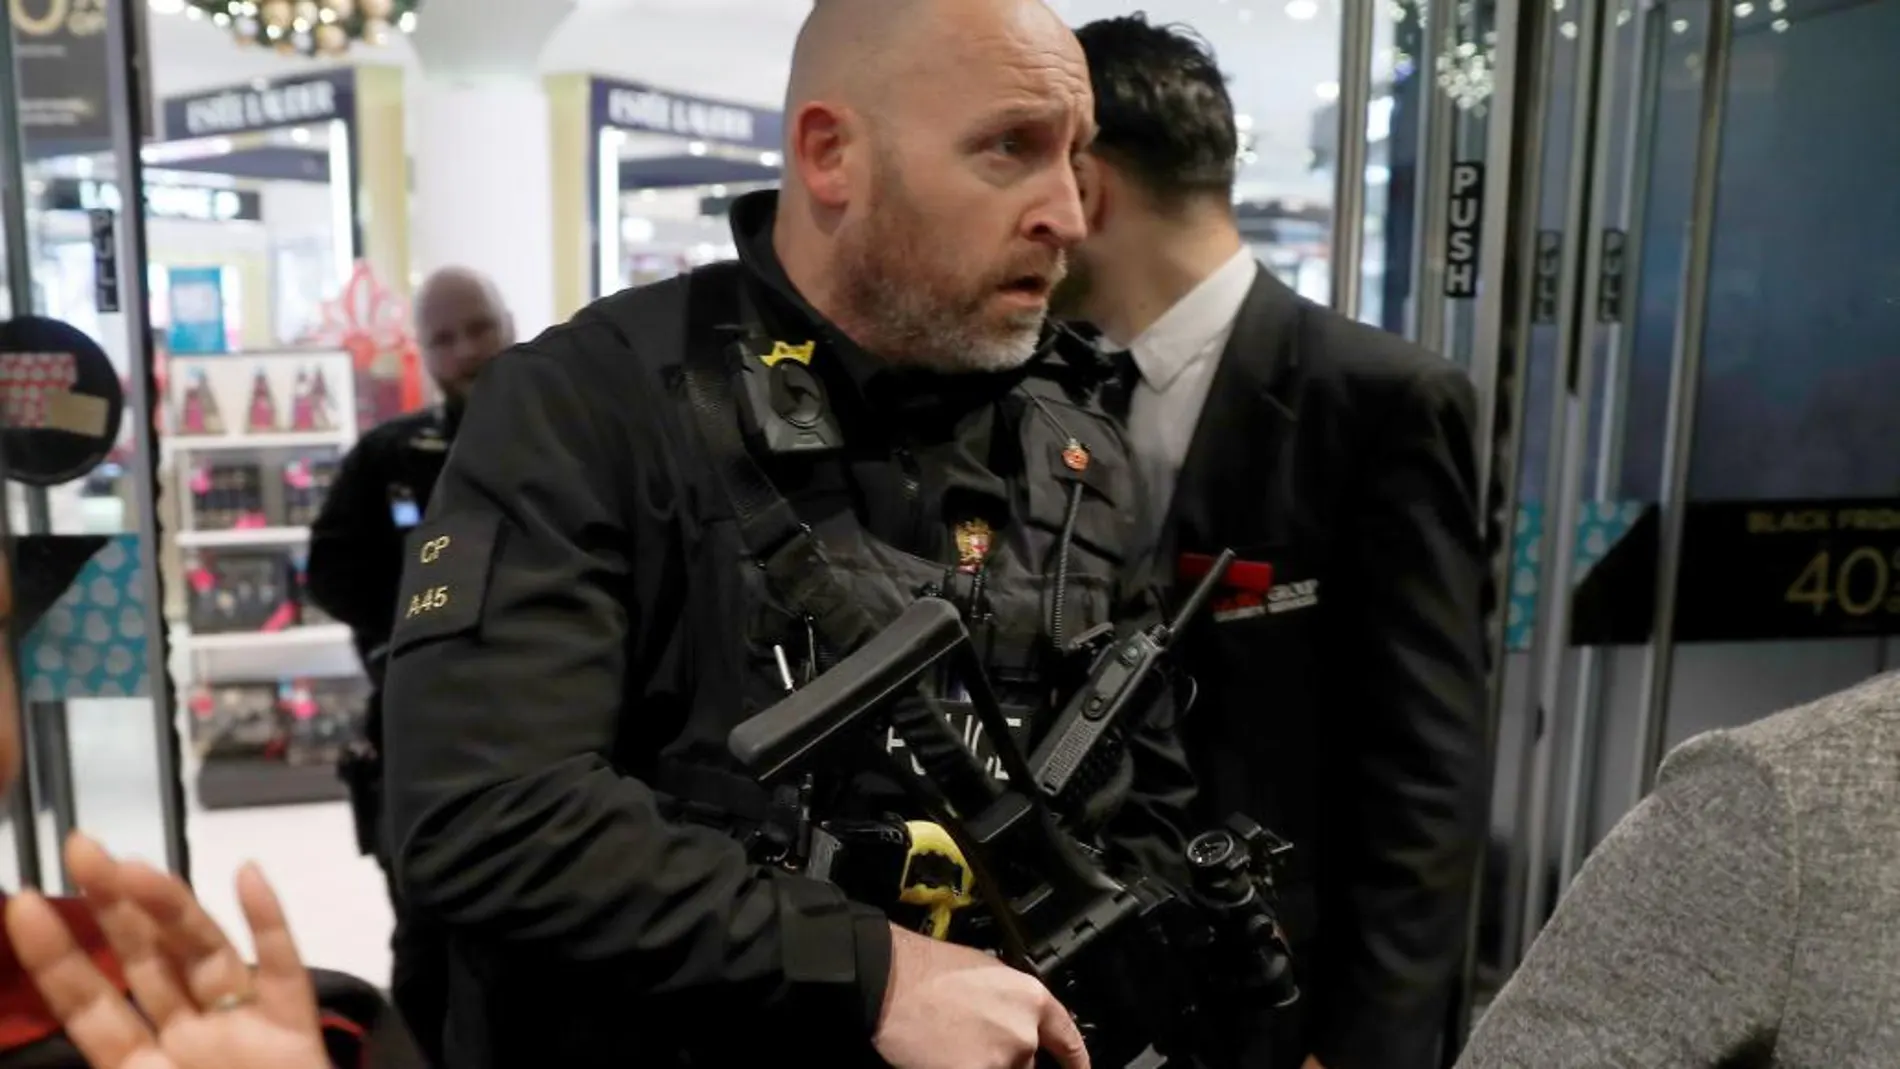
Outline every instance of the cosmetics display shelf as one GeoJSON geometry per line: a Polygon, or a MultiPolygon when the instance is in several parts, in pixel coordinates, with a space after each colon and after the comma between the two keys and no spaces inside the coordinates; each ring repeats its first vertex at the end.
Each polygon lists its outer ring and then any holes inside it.
{"type": "Polygon", "coordinates": [[[303,595],[310,525],[322,507],[334,474],[356,437],[353,364],[345,352],[296,350],[171,357],[166,369],[162,464],[168,473],[170,582],[174,672],[193,753],[200,804],[215,808],[332,801],[344,795],[334,770],[336,754],[353,732],[366,689],[347,628],[331,620],[303,595]]]}

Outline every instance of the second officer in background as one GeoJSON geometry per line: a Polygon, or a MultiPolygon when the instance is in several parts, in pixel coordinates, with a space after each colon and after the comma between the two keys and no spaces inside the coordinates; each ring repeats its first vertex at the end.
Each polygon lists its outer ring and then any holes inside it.
{"type": "MultiPolygon", "coordinates": [[[[1073,35],[1041,0],[818,0],[791,63],[783,190],[741,196],[730,211],[738,261],[608,297],[496,361],[472,396],[465,430],[411,546],[389,667],[388,784],[401,891],[446,926],[455,962],[447,1047],[454,1066],[733,1066],[798,1061],[849,1068],[876,1057],[900,1069],[1017,1069],[1042,1047],[1067,1069],[1088,1065],[1077,1026],[1040,982],[977,950],[939,942],[893,924],[871,899],[766,863],[779,810],[727,753],[729,730],[850,651],[828,620],[855,613],[882,627],[925,591],[964,605],[997,689],[1028,734],[1048,712],[1059,648],[1128,608],[1140,493],[1123,438],[1093,399],[1100,357],[1045,324],[1046,301],[1084,227],[1073,165],[1093,126],[1087,68],[1073,35]],[[799,597],[829,579],[843,597],[799,597]]],[[[1162,870],[1183,856],[1178,819],[1193,791],[1165,706],[1135,739],[1098,837],[1117,869],[1162,870]]],[[[891,782],[841,771],[818,784],[811,810],[824,817],[920,816],[891,782]]]]}
{"type": "MultiPolygon", "coordinates": [[[[442,395],[439,405],[387,421],[365,434],[345,457],[312,530],[306,576],[306,595],[321,609],[349,628],[371,684],[362,737],[347,753],[341,770],[350,787],[360,847],[390,873],[389,852],[382,840],[382,670],[394,614],[406,535],[419,523],[461,422],[470,387],[489,362],[515,340],[512,318],[491,281],[463,268],[444,268],[427,278],[414,300],[414,325],[424,365],[442,395]]],[[[392,998],[424,1052],[438,1066],[447,987],[445,954],[439,935],[403,905],[391,882],[394,915],[392,998]]]]}

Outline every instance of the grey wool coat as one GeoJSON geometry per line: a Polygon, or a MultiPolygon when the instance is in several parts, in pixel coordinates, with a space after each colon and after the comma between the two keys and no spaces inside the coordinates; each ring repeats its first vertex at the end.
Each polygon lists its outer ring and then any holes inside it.
{"type": "Polygon", "coordinates": [[[1595,851],[1522,966],[1484,1017],[1458,1065],[1470,1069],[1900,1069],[1900,673],[1741,728],[1706,734],[1684,743],[1665,761],[1657,787],[1595,851]]]}

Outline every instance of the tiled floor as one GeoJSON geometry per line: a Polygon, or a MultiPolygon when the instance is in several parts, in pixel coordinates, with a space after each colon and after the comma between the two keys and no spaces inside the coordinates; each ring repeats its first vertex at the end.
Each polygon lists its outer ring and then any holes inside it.
{"type": "Polygon", "coordinates": [[[232,934],[245,931],[234,889],[235,873],[246,860],[256,860],[281,897],[306,963],[343,972],[386,986],[390,962],[388,946],[391,918],[381,872],[372,860],[356,855],[350,814],[343,802],[318,805],[191,813],[187,825],[195,887],[207,910],[232,934]]]}

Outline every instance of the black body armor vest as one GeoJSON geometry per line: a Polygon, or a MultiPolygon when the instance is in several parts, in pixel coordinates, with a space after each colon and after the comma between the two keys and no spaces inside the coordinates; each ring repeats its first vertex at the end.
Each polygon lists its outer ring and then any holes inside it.
{"type": "MultiPolygon", "coordinates": [[[[778,489],[783,477],[851,482],[849,448],[822,455],[772,455],[750,434],[734,383],[742,359],[760,359],[759,325],[743,297],[748,283],[737,265],[716,265],[691,278],[680,368],[669,370],[684,442],[697,446],[679,465],[691,501],[682,509],[690,598],[677,642],[679,674],[671,705],[684,714],[676,725],[652,725],[668,733],[648,782],[675,803],[681,816],[729,826],[744,838],[772,820],[775,801],[740,770],[726,748],[731,729],[805,683],[894,619],[920,595],[944,596],[960,606],[1019,746],[1028,752],[1063,695],[1067,644],[1111,623],[1135,531],[1138,491],[1122,434],[1093,402],[1100,371],[1085,363],[1074,369],[1047,352],[990,405],[990,491],[967,517],[944,516],[955,552],[930,560],[880,540],[846,507],[807,524],[778,489]]],[[[869,749],[841,756],[840,771],[818,781],[811,812],[832,819],[921,816],[869,749]]],[[[1005,775],[953,679],[938,689],[964,738],[999,779],[1005,775]]],[[[881,745],[903,760],[903,741],[887,731],[881,745]]]]}

